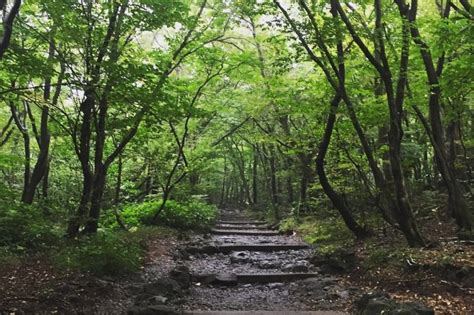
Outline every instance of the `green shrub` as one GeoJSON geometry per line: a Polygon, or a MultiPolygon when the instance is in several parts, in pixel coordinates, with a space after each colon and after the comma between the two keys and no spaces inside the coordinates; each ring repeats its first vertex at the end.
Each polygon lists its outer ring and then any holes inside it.
{"type": "Polygon", "coordinates": [[[0,266],[4,266],[3,267],[11,265],[16,265],[18,264],[20,260],[20,256],[16,253],[12,251],[9,247],[0,247],[0,266]]]}
{"type": "Polygon", "coordinates": [[[300,222],[291,217],[281,222],[280,230],[285,232],[290,231],[295,231],[302,236],[305,241],[311,244],[319,244],[321,251],[331,251],[336,248],[338,248],[340,244],[349,244],[347,243],[354,240],[352,233],[345,226],[343,220],[337,217],[319,218],[313,216],[308,216],[300,219],[300,222]]]}
{"type": "Polygon", "coordinates": [[[44,215],[41,209],[34,206],[29,206],[22,204],[13,202],[7,205],[3,202],[0,206],[0,246],[5,246],[14,251],[35,250],[42,248],[53,246],[59,242],[61,238],[61,232],[59,227],[54,224],[54,220],[44,215]]]}
{"type": "MultiPolygon", "coordinates": [[[[178,202],[173,200],[169,200],[160,214],[158,218],[158,223],[164,225],[174,228],[187,229],[205,229],[212,225],[217,215],[217,208],[198,200],[193,200],[185,202],[178,202]]],[[[137,227],[141,225],[151,225],[154,216],[160,207],[161,201],[154,200],[138,204],[128,204],[121,212],[122,218],[129,227],[137,227]]],[[[116,225],[115,220],[111,218],[108,218],[112,225],[116,225]]]]}
{"type": "Polygon", "coordinates": [[[177,228],[204,229],[210,226],[215,220],[217,213],[216,207],[197,200],[192,200],[186,203],[179,203],[170,199],[166,205],[159,217],[160,222],[161,222],[168,226],[177,228]]]}
{"type": "Polygon", "coordinates": [[[142,257],[144,253],[144,245],[140,238],[129,237],[131,233],[121,232],[114,233],[99,233],[96,235],[81,238],[68,244],[58,251],[55,256],[55,261],[62,267],[93,273],[99,275],[110,275],[114,276],[124,274],[140,269],[142,257]]]}

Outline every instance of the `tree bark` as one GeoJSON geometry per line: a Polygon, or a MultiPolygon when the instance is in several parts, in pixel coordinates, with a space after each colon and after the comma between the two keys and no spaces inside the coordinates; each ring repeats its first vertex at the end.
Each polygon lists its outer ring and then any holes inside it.
{"type": "Polygon", "coordinates": [[[21,0],[14,0],[13,6],[12,7],[10,11],[7,15],[3,23],[3,35],[1,39],[0,40],[0,60],[2,59],[4,55],[10,44],[10,42],[13,30],[13,24],[16,17],[18,15],[21,4],[21,0]]]}

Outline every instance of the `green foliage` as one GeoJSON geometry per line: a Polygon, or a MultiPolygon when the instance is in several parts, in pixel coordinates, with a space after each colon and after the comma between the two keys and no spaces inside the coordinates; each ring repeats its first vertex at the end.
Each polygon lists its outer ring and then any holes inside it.
{"type": "Polygon", "coordinates": [[[14,251],[21,252],[27,249],[35,250],[51,246],[57,243],[61,237],[61,230],[52,223],[51,217],[45,216],[40,208],[33,206],[29,206],[13,202],[8,204],[2,203],[0,206],[0,246],[5,246],[14,251]]]}
{"type": "Polygon", "coordinates": [[[130,233],[114,233],[108,232],[82,238],[66,245],[57,252],[54,258],[56,262],[59,266],[81,271],[90,272],[99,275],[110,275],[115,276],[135,271],[139,269],[144,251],[144,246],[139,238],[130,237],[130,233]]]}
{"type": "Polygon", "coordinates": [[[299,224],[294,218],[290,218],[283,220],[280,226],[280,231],[286,232],[290,231],[294,231],[301,235],[307,243],[318,245],[321,252],[329,252],[342,245],[349,245],[354,239],[353,235],[350,232],[345,226],[343,221],[339,217],[335,218],[328,217],[324,218],[320,218],[312,216],[302,218],[299,224]]]}
{"type": "Polygon", "coordinates": [[[366,269],[370,269],[374,267],[377,267],[390,264],[391,265],[395,264],[399,264],[404,261],[402,259],[404,254],[399,248],[387,247],[381,247],[376,245],[374,246],[369,246],[367,258],[364,261],[363,265],[366,269]]]}
{"type": "Polygon", "coordinates": [[[20,257],[17,252],[13,252],[9,247],[3,246],[5,247],[0,247],[0,265],[2,266],[17,265],[20,261],[20,257]]]}
{"type": "Polygon", "coordinates": [[[210,205],[197,200],[192,200],[185,203],[181,203],[171,200],[169,200],[163,211],[159,216],[159,220],[170,227],[188,229],[203,229],[210,226],[214,221],[217,215],[217,209],[214,205],[210,205]]]}
{"type": "MultiPolygon", "coordinates": [[[[159,215],[158,219],[158,223],[174,228],[185,229],[204,229],[209,227],[214,221],[217,214],[217,209],[214,205],[210,205],[198,200],[192,200],[185,202],[179,202],[172,200],[168,200],[164,208],[159,215]]],[[[137,204],[130,204],[125,207],[121,213],[125,223],[129,226],[137,227],[143,224],[148,225],[152,224],[153,217],[154,217],[161,205],[161,200],[155,200],[137,204]]]]}

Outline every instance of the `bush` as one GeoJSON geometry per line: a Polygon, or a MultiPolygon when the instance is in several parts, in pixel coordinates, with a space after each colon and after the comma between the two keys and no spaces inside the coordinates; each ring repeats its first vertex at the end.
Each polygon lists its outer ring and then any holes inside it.
{"type": "Polygon", "coordinates": [[[14,251],[35,250],[55,245],[61,240],[61,232],[59,228],[53,224],[54,220],[44,215],[41,210],[34,206],[30,206],[13,202],[8,204],[4,203],[0,204],[0,246],[5,246],[14,251]]]}
{"type": "Polygon", "coordinates": [[[305,241],[311,244],[317,244],[320,246],[320,250],[324,252],[329,252],[340,246],[341,244],[348,245],[348,242],[353,241],[354,237],[350,231],[345,226],[341,218],[335,217],[318,218],[313,216],[309,216],[300,219],[301,223],[291,217],[282,221],[280,225],[280,230],[284,232],[295,231],[301,235],[305,241]]]}
{"type": "Polygon", "coordinates": [[[167,204],[163,210],[159,217],[160,222],[161,222],[168,226],[177,228],[204,229],[212,225],[217,215],[217,209],[214,205],[210,205],[198,200],[193,200],[186,203],[180,203],[172,200],[167,202],[167,204]]]}
{"type": "Polygon", "coordinates": [[[100,233],[96,235],[88,236],[68,244],[57,252],[55,256],[55,261],[62,267],[93,273],[99,275],[110,275],[114,276],[124,274],[138,270],[141,266],[141,262],[144,252],[144,246],[139,238],[130,237],[129,233],[122,232],[120,233],[117,232],[113,233],[100,233]]]}
{"type": "MultiPolygon", "coordinates": [[[[179,202],[172,200],[168,200],[158,219],[158,223],[174,228],[187,229],[205,229],[212,225],[217,215],[217,208],[198,200],[193,200],[186,202],[179,202]]],[[[123,219],[128,226],[135,227],[142,225],[152,225],[152,220],[157,210],[160,208],[161,200],[159,201],[150,201],[139,204],[129,204],[122,210],[121,215],[123,219]]]]}

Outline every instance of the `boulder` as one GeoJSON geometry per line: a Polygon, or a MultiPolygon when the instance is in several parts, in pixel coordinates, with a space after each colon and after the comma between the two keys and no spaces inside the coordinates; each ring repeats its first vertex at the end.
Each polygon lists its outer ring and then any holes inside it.
{"type": "Polygon", "coordinates": [[[398,303],[394,300],[390,299],[388,295],[384,293],[377,292],[375,293],[371,293],[365,294],[355,302],[357,311],[356,314],[363,315],[377,315],[381,314],[394,315],[434,315],[434,310],[416,302],[404,303],[398,303]]]}
{"type": "Polygon", "coordinates": [[[350,250],[342,249],[338,249],[333,252],[324,254],[318,253],[311,257],[310,262],[314,265],[320,268],[321,272],[328,273],[344,273],[352,271],[355,267],[357,263],[357,258],[354,251],[350,250]]]}
{"type": "Polygon", "coordinates": [[[183,292],[180,284],[176,280],[169,278],[161,278],[152,283],[146,284],[143,288],[143,293],[152,296],[160,296],[158,295],[164,296],[181,295],[183,292]]]}
{"type": "Polygon", "coordinates": [[[188,267],[183,265],[180,265],[170,271],[169,276],[170,274],[170,278],[176,281],[182,289],[187,289],[190,287],[191,283],[191,276],[190,271],[188,267]]]}

